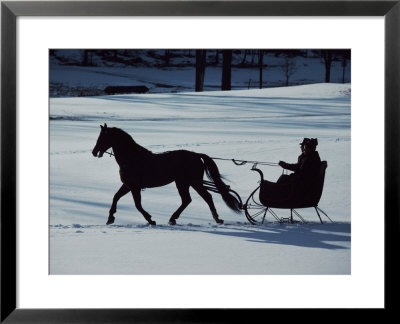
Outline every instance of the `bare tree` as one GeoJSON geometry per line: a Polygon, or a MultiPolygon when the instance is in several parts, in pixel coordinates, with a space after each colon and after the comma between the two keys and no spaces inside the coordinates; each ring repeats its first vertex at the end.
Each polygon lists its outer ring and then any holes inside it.
{"type": "Polygon", "coordinates": [[[82,65],[84,66],[88,66],[90,65],[89,61],[91,61],[91,57],[89,60],[90,53],[90,50],[85,50],[83,51],[82,60],[82,65]]]}
{"type": "Polygon", "coordinates": [[[164,62],[165,66],[169,66],[171,55],[171,50],[165,50],[164,57],[164,62]]]}
{"type": "Polygon", "coordinates": [[[215,56],[215,60],[214,64],[217,65],[219,64],[219,54],[220,52],[217,48],[215,56]]]}
{"type": "Polygon", "coordinates": [[[195,92],[199,92],[203,91],[206,62],[206,50],[196,50],[196,69],[195,92]]]}
{"type": "Polygon", "coordinates": [[[247,55],[249,51],[250,50],[244,50],[244,54],[241,64],[242,65],[244,66],[246,63],[247,55]]]}
{"type": "Polygon", "coordinates": [[[223,50],[222,52],[223,56],[222,71],[222,81],[221,90],[231,90],[231,74],[232,54],[232,50],[223,50]]]}
{"type": "Polygon", "coordinates": [[[258,52],[259,58],[259,88],[262,89],[263,85],[263,64],[264,50],[259,50],[259,54],[258,52]]]}
{"type": "Polygon", "coordinates": [[[297,70],[296,61],[288,55],[285,55],[284,58],[283,63],[281,67],[285,75],[285,85],[288,86],[289,86],[289,80],[290,78],[296,71],[297,70]]]}
{"type": "Polygon", "coordinates": [[[255,50],[250,50],[251,58],[251,63],[252,67],[255,63],[254,64],[255,58],[255,56],[257,51],[255,50]]]}
{"type": "Polygon", "coordinates": [[[341,56],[342,74],[342,83],[345,83],[345,74],[346,68],[348,64],[348,60],[352,59],[351,58],[351,51],[349,50],[340,50],[338,54],[339,58],[341,56]]]}
{"type": "Polygon", "coordinates": [[[334,56],[332,50],[321,50],[320,53],[322,59],[325,66],[325,81],[326,83],[330,83],[330,78],[331,68],[334,56]]]}

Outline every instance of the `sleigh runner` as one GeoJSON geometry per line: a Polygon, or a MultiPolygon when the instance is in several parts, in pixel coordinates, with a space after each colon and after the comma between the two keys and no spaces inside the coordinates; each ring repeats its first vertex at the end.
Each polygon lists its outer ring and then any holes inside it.
{"type": "Polygon", "coordinates": [[[328,215],[323,210],[319,208],[318,204],[322,195],[324,184],[325,174],[327,167],[327,161],[322,161],[317,179],[311,183],[307,187],[293,182],[281,184],[268,181],[264,179],[262,171],[254,166],[251,170],[258,172],[261,178],[260,184],[248,197],[243,207],[247,219],[253,224],[260,224],[264,223],[268,211],[278,222],[288,222],[293,223],[293,213],[304,223],[304,219],[296,209],[310,208],[314,208],[318,216],[321,223],[323,223],[320,212],[332,222],[328,215]],[[284,218],[279,218],[272,208],[281,209],[290,209],[290,217],[284,218]]]}

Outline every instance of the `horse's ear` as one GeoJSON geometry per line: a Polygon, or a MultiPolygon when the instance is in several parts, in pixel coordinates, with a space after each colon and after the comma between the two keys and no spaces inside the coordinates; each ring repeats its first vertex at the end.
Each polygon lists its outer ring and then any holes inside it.
{"type": "Polygon", "coordinates": [[[107,124],[105,122],[104,127],[105,128],[107,128],[107,124]]]}

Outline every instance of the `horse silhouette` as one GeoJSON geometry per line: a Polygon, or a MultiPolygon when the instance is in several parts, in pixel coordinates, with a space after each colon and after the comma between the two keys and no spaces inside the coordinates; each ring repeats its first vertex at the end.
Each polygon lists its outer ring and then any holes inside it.
{"type": "Polygon", "coordinates": [[[216,223],[222,224],[223,220],[219,218],[211,195],[208,190],[219,193],[228,207],[237,213],[241,212],[241,202],[229,192],[229,188],[222,180],[216,164],[210,157],[204,154],[183,150],[177,150],[160,153],[154,153],[136,143],[129,134],[118,128],[109,128],[106,123],[101,129],[97,142],[92,152],[93,156],[100,157],[111,147],[116,160],[120,168],[120,177],[123,184],[114,196],[110,210],[107,225],[114,223],[118,200],[127,193],[131,192],[137,209],[144,217],[149,224],[153,225],[157,223],[151,219],[151,215],[143,209],[141,202],[141,189],[164,186],[175,181],[182,203],[169,219],[169,224],[174,225],[182,212],[192,202],[188,188],[192,187],[206,202],[216,223]],[[205,172],[210,182],[202,180],[205,172]]]}

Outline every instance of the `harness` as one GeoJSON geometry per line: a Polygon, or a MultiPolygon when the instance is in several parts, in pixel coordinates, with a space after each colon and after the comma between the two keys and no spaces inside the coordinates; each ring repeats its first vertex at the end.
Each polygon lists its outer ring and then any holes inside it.
{"type": "MultiPolygon", "coordinates": [[[[274,162],[256,161],[242,160],[231,158],[232,159],[215,157],[209,157],[214,160],[231,161],[235,164],[235,165],[240,166],[244,165],[248,163],[254,164],[252,168],[256,168],[258,164],[259,165],[274,166],[279,166],[279,164],[274,162]]],[[[105,151],[104,153],[109,155],[110,157],[115,155],[111,148],[111,152],[105,151]]]]}

